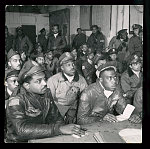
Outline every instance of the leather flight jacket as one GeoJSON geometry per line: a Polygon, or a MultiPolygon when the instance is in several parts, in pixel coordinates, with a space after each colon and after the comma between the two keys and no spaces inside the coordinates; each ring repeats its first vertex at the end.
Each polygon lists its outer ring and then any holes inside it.
{"type": "Polygon", "coordinates": [[[118,85],[116,88],[114,92],[107,98],[104,93],[104,89],[102,87],[99,82],[99,79],[97,79],[96,82],[87,87],[82,93],[80,99],[80,101],[78,109],[77,119],[77,123],[82,125],[83,124],[87,124],[95,122],[97,122],[103,118],[107,113],[116,114],[115,112],[117,112],[117,114],[121,114],[125,108],[126,106],[126,102],[120,87],[118,85]],[[113,105],[115,99],[117,102],[114,104],[113,105]]]}
{"type": "Polygon", "coordinates": [[[15,96],[10,97],[6,110],[7,122],[7,142],[26,142],[31,139],[35,139],[42,138],[51,137],[57,135],[61,134],[60,133],[59,126],[64,125],[64,121],[58,109],[53,100],[50,90],[48,88],[44,95],[39,95],[31,93],[27,91],[22,87],[21,86],[20,93],[15,96]]]}

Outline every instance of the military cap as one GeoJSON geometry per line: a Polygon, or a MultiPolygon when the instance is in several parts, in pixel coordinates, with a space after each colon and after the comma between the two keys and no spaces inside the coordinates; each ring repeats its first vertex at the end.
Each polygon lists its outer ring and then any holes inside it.
{"type": "Polygon", "coordinates": [[[105,64],[101,65],[97,68],[97,73],[99,77],[100,72],[101,72],[109,68],[113,68],[115,72],[117,70],[116,65],[115,63],[111,61],[112,62],[106,62],[105,64]]]}
{"type": "Polygon", "coordinates": [[[28,76],[34,75],[45,71],[45,69],[43,67],[39,66],[35,66],[31,67],[31,68],[24,76],[24,78],[28,76]]]}
{"type": "Polygon", "coordinates": [[[8,53],[7,55],[8,61],[12,56],[16,55],[18,55],[20,54],[16,51],[15,51],[11,48],[8,53]]]}
{"type": "Polygon", "coordinates": [[[68,62],[69,61],[74,61],[74,57],[72,53],[68,52],[63,53],[59,58],[59,61],[60,65],[68,62]]]}
{"type": "Polygon", "coordinates": [[[133,55],[129,56],[127,61],[128,65],[138,62],[141,62],[141,60],[139,56],[137,55],[139,54],[134,53],[136,54],[131,54],[133,55]]]}
{"type": "Polygon", "coordinates": [[[47,30],[44,28],[43,27],[40,31],[41,33],[47,30]]]}
{"type": "Polygon", "coordinates": [[[107,57],[106,54],[97,53],[94,58],[94,64],[98,64],[96,63],[100,60],[104,60],[108,58],[107,57]]]}
{"type": "Polygon", "coordinates": [[[127,29],[123,29],[119,31],[118,30],[118,34],[122,34],[127,32],[127,29]]]}
{"type": "Polygon", "coordinates": [[[21,70],[20,71],[19,75],[18,76],[18,80],[22,80],[21,79],[24,75],[26,73],[34,66],[38,66],[38,63],[34,61],[29,59],[29,60],[25,62],[21,70]]]}
{"type": "Polygon", "coordinates": [[[108,55],[115,54],[117,54],[117,49],[113,48],[108,51],[108,55]]]}
{"type": "Polygon", "coordinates": [[[9,71],[5,71],[5,78],[6,80],[11,77],[18,77],[20,71],[18,70],[12,70],[12,69],[9,71]]]}
{"type": "Polygon", "coordinates": [[[133,31],[135,29],[139,29],[137,28],[142,29],[142,26],[138,24],[133,24],[132,27],[133,31]]]}

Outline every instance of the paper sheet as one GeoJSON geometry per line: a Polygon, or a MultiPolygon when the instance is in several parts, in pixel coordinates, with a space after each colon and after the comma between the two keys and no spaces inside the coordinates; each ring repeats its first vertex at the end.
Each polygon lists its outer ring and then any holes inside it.
{"type": "Polygon", "coordinates": [[[126,143],[142,143],[142,129],[138,129],[128,128],[126,129],[124,129],[119,132],[119,135],[124,139],[126,143]]]}
{"type": "Polygon", "coordinates": [[[131,115],[135,108],[133,105],[127,104],[127,105],[123,113],[123,114],[116,116],[117,120],[119,121],[123,121],[129,119],[131,115]]]}

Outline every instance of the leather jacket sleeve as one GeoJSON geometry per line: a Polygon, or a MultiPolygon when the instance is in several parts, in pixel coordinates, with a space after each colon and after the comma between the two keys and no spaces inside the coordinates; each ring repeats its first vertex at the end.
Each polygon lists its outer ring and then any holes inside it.
{"type": "Polygon", "coordinates": [[[112,109],[110,108],[115,108],[116,112],[119,114],[121,114],[124,110],[127,104],[126,105],[126,101],[124,97],[123,96],[123,92],[120,87],[117,87],[116,89],[111,96],[110,96],[108,101],[109,101],[110,110],[112,109]],[[117,101],[115,105],[111,106],[111,104],[114,102],[112,101],[117,101]]]}
{"type": "Polygon", "coordinates": [[[8,138],[11,140],[25,140],[41,138],[49,137],[57,135],[61,134],[60,133],[59,128],[63,123],[62,119],[58,110],[54,104],[53,102],[51,106],[52,107],[50,112],[49,110],[48,113],[46,117],[47,120],[43,120],[43,117],[37,114],[39,116],[34,116],[30,117],[26,115],[25,107],[25,103],[21,98],[17,97],[13,97],[13,99],[10,99],[7,108],[7,116],[12,125],[11,129],[17,134],[12,137],[14,138],[8,138]],[[56,118],[59,120],[51,124],[49,121],[51,119],[48,117],[54,117],[54,113],[56,118]],[[46,121],[48,122],[45,122],[46,121]]]}
{"type": "Polygon", "coordinates": [[[92,111],[90,103],[90,98],[89,100],[90,96],[89,93],[85,93],[84,90],[81,96],[79,105],[78,109],[77,120],[77,124],[81,124],[81,125],[83,124],[92,123],[100,120],[102,118],[94,116],[91,115],[90,117],[91,109],[92,111]]]}

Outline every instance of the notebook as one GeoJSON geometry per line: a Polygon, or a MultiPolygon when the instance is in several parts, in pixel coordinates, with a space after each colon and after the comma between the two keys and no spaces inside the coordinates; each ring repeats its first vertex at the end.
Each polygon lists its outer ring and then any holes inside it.
{"type": "Polygon", "coordinates": [[[93,136],[98,143],[126,143],[119,135],[119,134],[115,132],[111,132],[105,131],[104,132],[100,131],[95,133],[94,134],[93,136]]]}

